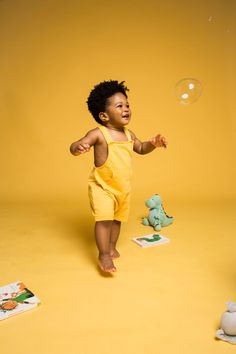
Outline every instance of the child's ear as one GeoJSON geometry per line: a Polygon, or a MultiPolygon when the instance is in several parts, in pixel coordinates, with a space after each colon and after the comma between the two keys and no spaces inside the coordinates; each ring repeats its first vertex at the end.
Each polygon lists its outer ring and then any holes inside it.
{"type": "Polygon", "coordinates": [[[100,112],[99,115],[99,119],[100,117],[101,121],[105,123],[109,121],[109,119],[108,115],[104,112],[100,112]]]}

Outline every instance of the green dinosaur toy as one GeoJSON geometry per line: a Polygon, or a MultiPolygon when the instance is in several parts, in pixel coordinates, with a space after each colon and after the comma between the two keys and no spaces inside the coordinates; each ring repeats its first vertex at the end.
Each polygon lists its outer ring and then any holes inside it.
{"type": "Polygon", "coordinates": [[[142,224],[148,226],[153,226],[154,230],[156,231],[160,231],[162,227],[164,227],[170,225],[173,221],[173,217],[167,215],[162,205],[162,201],[161,197],[157,194],[155,194],[145,202],[145,204],[149,209],[149,213],[147,217],[142,218],[142,224]]]}

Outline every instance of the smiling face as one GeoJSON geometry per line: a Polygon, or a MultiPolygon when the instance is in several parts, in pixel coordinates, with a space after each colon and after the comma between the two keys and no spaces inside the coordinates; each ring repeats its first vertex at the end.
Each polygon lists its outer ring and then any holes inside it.
{"type": "Polygon", "coordinates": [[[131,118],[131,112],[127,98],[124,94],[120,93],[117,93],[107,99],[107,103],[105,112],[101,112],[99,115],[100,119],[104,122],[102,123],[109,128],[121,129],[129,123],[131,118]]]}

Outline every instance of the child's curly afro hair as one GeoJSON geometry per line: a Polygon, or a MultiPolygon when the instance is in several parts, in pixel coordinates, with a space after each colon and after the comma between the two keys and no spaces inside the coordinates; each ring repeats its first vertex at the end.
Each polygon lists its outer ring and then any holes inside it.
{"type": "Polygon", "coordinates": [[[94,87],[91,91],[87,101],[88,108],[90,112],[96,121],[100,124],[102,124],[102,122],[99,117],[99,113],[101,112],[105,112],[107,101],[107,99],[117,93],[121,93],[125,95],[127,98],[127,96],[126,92],[129,91],[127,87],[124,84],[125,81],[119,82],[115,80],[112,80],[108,81],[104,81],[94,86],[94,87]]]}

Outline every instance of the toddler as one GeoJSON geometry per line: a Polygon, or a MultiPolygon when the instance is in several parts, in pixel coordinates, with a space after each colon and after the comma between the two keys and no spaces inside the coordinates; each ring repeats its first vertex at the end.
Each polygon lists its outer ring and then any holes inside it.
{"type": "Polygon", "coordinates": [[[71,145],[70,150],[72,154],[76,156],[88,152],[93,145],[94,149],[94,166],[89,177],[88,190],[91,208],[95,219],[95,236],[97,247],[99,252],[98,261],[101,270],[105,272],[115,272],[116,268],[113,261],[120,256],[116,246],[120,231],[121,223],[127,221],[129,211],[130,193],[131,188],[130,184],[132,171],[131,166],[131,156],[133,151],[139,154],[146,154],[151,152],[157,147],[167,147],[167,142],[165,138],[159,134],[147,141],[141,142],[132,131],[127,128],[131,118],[131,112],[127,95],[128,88],[124,85],[124,81],[120,82],[113,80],[102,82],[94,87],[90,93],[87,102],[89,110],[99,126],[91,130],[83,137],[71,145]]]}

